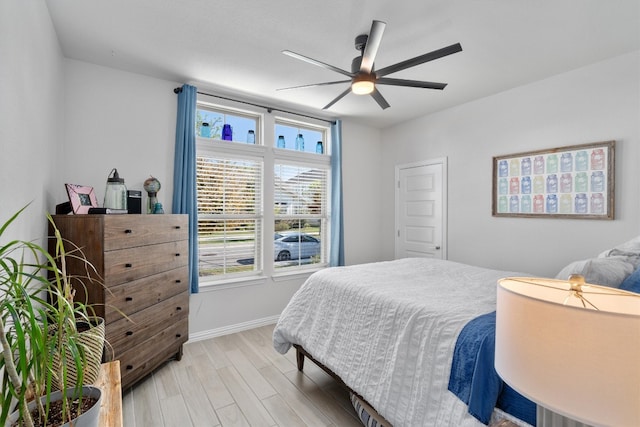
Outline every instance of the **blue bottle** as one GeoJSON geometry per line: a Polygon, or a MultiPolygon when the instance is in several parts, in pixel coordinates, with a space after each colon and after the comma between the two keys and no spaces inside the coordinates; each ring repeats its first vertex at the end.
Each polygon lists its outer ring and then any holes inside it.
{"type": "Polygon", "coordinates": [[[285,140],[283,135],[279,135],[277,142],[277,146],[278,148],[282,148],[284,149],[286,147],[285,140]]]}
{"type": "Polygon", "coordinates": [[[319,154],[323,154],[323,145],[322,141],[318,141],[316,145],[316,153],[319,154]]]}
{"type": "Polygon", "coordinates": [[[232,129],[231,125],[227,124],[225,124],[223,125],[222,136],[222,140],[225,140],[232,141],[232,129]]]}
{"type": "Polygon", "coordinates": [[[295,141],[295,150],[298,151],[304,151],[304,139],[302,134],[298,134],[295,141]]]}
{"type": "Polygon", "coordinates": [[[200,136],[203,137],[209,138],[211,135],[211,129],[208,122],[203,122],[201,125],[200,132],[200,136]]]}

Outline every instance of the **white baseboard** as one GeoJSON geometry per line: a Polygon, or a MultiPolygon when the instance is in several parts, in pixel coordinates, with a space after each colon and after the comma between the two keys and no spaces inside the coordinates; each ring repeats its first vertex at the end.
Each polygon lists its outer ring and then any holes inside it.
{"type": "Polygon", "coordinates": [[[250,321],[209,330],[192,333],[190,333],[188,342],[194,342],[207,339],[230,334],[276,323],[279,317],[279,315],[269,317],[250,321]]]}

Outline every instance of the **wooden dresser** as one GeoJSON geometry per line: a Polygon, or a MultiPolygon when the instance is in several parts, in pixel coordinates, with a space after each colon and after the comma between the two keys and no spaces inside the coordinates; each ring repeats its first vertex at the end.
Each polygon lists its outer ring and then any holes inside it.
{"type": "MultiPolygon", "coordinates": [[[[169,359],[174,358],[181,360],[182,346],[188,339],[189,290],[188,283],[188,215],[119,215],[54,215],[53,219],[63,238],[80,247],[97,272],[87,272],[86,266],[68,256],[67,261],[68,274],[75,276],[73,280],[77,301],[85,301],[93,307],[96,315],[105,318],[106,338],[105,360],[120,360],[122,389],[126,389],[169,359]]],[[[64,247],[68,254],[74,247],[68,242],[64,247]]]]}

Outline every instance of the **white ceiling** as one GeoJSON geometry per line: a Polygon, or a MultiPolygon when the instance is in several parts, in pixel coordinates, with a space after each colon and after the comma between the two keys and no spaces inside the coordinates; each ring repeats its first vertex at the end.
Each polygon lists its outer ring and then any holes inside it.
{"type": "Polygon", "coordinates": [[[191,83],[201,88],[239,95],[271,105],[298,109],[318,116],[350,118],[375,127],[384,127],[626,53],[640,49],[640,0],[332,0],[314,1],[306,0],[46,0],[64,55],[70,58],[174,81],[191,83]],[[373,19],[385,21],[387,25],[376,61],[376,69],[459,42],[464,51],[388,76],[393,77],[449,83],[443,91],[389,86],[378,87],[392,107],[383,111],[371,97],[349,94],[325,113],[320,109],[349,86],[345,84],[277,92],[278,88],[345,79],[342,75],[283,55],[281,51],[287,49],[347,70],[358,52],[354,47],[355,35],[368,33],[373,19]]]}

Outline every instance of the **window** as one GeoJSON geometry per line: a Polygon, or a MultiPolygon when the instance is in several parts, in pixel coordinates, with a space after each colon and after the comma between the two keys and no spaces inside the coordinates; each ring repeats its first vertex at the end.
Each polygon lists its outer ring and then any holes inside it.
{"type": "Polygon", "coordinates": [[[327,191],[328,169],[319,165],[313,167],[290,164],[277,163],[275,167],[274,192],[274,210],[275,214],[274,227],[275,231],[283,235],[280,239],[276,238],[274,248],[274,258],[276,262],[276,268],[282,268],[299,265],[322,263],[326,257],[321,242],[326,238],[327,218],[326,211],[327,201],[326,197],[327,191]]]}
{"type": "Polygon", "coordinates": [[[328,131],[326,126],[263,115],[257,112],[209,103],[199,98],[197,106],[197,180],[199,271],[201,286],[209,284],[233,283],[256,277],[288,272],[304,271],[326,265],[329,245],[329,212],[328,205],[330,170],[330,157],[327,153],[328,131]],[[223,141],[225,124],[232,128],[232,137],[223,141]],[[287,142],[285,147],[278,146],[278,138],[281,134],[287,142]],[[295,141],[299,135],[303,140],[296,148],[295,141]]]}

